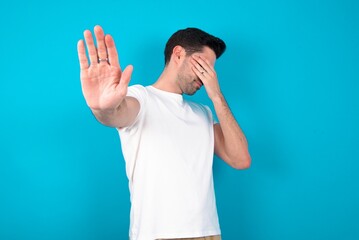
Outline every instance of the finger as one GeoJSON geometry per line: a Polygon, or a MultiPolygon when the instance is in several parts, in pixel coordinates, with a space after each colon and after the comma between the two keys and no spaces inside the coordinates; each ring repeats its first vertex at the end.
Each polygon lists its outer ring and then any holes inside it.
{"type": "Polygon", "coordinates": [[[208,66],[210,65],[206,63],[201,57],[197,55],[193,55],[193,59],[200,64],[200,65],[206,72],[210,72],[213,70],[208,66]]]}
{"type": "Polygon", "coordinates": [[[213,64],[210,63],[208,59],[204,58],[203,58],[200,56],[199,56],[202,60],[206,62],[209,68],[214,72],[215,72],[215,70],[213,64]]]}
{"type": "Polygon", "coordinates": [[[200,64],[199,63],[199,62],[194,59],[191,60],[191,61],[193,65],[193,66],[200,74],[201,75],[207,74],[207,70],[200,64]]]}
{"type": "Polygon", "coordinates": [[[204,83],[205,83],[206,77],[205,79],[205,74],[208,74],[204,72],[199,70],[198,70],[193,64],[192,69],[199,79],[204,83]]]}
{"type": "Polygon", "coordinates": [[[119,60],[118,55],[114,41],[112,37],[113,36],[111,36],[107,34],[105,37],[105,41],[107,48],[108,53],[109,61],[111,65],[117,67],[121,69],[119,60]]]}
{"type": "Polygon", "coordinates": [[[77,46],[78,56],[81,70],[86,69],[89,67],[88,60],[86,54],[85,45],[84,47],[84,42],[83,40],[79,40],[77,46]]]}
{"type": "Polygon", "coordinates": [[[94,31],[97,43],[97,50],[98,58],[102,59],[106,59],[107,57],[107,52],[105,42],[105,37],[103,29],[98,25],[96,25],[94,29],[94,31]]]}
{"type": "Polygon", "coordinates": [[[132,74],[133,70],[133,66],[131,65],[130,65],[126,67],[123,72],[121,78],[120,82],[118,86],[121,89],[127,88],[131,79],[132,74]]]}
{"type": "Polygon", "coordinates": [[[95,46],[94,43],[92,35],[90,31],[89,30],[85,30],[84,35],[90,60],[90,64],[94,65],[98,63],[97,51],[95,46]]]}

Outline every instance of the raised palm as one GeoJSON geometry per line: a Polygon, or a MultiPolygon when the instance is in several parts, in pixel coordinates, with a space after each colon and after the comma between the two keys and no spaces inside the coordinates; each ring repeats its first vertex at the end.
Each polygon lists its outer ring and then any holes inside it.
{"type": "Polygon", "coordinates": [[[81,72],[81,84],[83,93],[88,106],[93,110],[114,110],[119,106],[126,95],[129,82],[130,81],[133,69],[132,65],[127,66],[122,73],[117,52],[113,38],[109,35],[104,35],[103,29],[99,26],[95,26],[94,30],[97,43],[97,49],[96,49],[91,32],[87,30],[84,32],[90,63],[89,62],[86,53],[85,45],[83,40],[79,40],[77,48],[81,72]]]}

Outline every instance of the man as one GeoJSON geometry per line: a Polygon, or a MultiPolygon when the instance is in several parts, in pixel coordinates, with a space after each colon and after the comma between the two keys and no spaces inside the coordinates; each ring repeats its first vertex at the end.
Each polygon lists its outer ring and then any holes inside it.
{"type": "Polygon", "coordinates": [[[80,63],[82,91],[88,105],[97,119],[104,125],[114,127],[119,131],[131,196],[130,233],[130,240],[181,239],[221,239],[214,192],[212,172],[213,152],[231,166],[237,169],[249,168],[251,160],[245,136],[233,116],[220,89],[214,66],[216,60],[224,51],[226,46],[222,40],[196,28],[189,28],[175,32],[167,42],[165,52],[165,67],[159,79],[151,86],[136,85],[128,87],[133,69],[131,65],[121,70],[117,52],[113,38],[109,35],[105,35],[101,26],[95,26],[94,31],[98,43],[96,48],[91,32],[86,29],[84,36],[89,55],[89,64],[83,40],[78,41],[78,54],[80,63]],[[214,121],[210,109],[206,106],[183,99],[183,94],[192,95],[203,86],[213,104],[219,123],[214,121]]]}

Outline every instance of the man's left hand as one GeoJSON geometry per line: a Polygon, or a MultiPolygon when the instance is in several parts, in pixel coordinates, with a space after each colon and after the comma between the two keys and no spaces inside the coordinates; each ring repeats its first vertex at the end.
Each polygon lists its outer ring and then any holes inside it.
{"type": "Polygon", "coordinates": [[[202,82],[205,87],[207,93],[209,98],[213,101],[216,97],[218,97],[222,95],[220,89],[216,72],[214,68],[207,59],[204,58],[199,55],[195,54],[194,53],[191,57],[192,69],[194,72],[202,82]]]}

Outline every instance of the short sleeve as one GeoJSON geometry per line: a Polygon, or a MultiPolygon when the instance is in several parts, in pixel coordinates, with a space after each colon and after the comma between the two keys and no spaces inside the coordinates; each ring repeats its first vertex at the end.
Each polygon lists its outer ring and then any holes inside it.
{"type": "Polygon", "coordinates": [[[147,92],[146,94],[146,89],[144,86],[140,85],[133,85],[128,87],[127,95],[125,96],[130,97],[132,97],[137,99],[140,105],[140,109],[134,121],[131,125],[122,128],[118,128],[116,129],[120,132],[128,130],[135,127],[143,116],[145,107],[147,92]]]}
{"type": "Polygon", "coordinates": [[[219,120],[218,122],[216,115],[213,115],[212,117],[214,126],[215,124],[219,124],[219,120]]]}
{"type": "Polygon", "coordinates": [[[205,107],[210,118],[213,124],[213,125],[219,123],[216,119],[214,115],[213,115],[211,110],[210,107],[209,107],[205,105],[205,107]]]}

